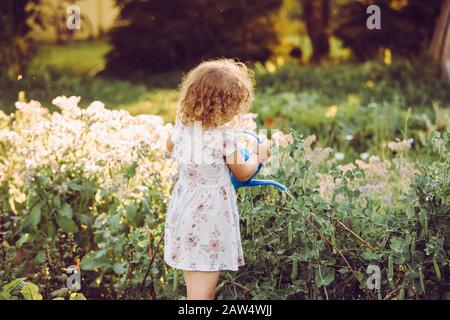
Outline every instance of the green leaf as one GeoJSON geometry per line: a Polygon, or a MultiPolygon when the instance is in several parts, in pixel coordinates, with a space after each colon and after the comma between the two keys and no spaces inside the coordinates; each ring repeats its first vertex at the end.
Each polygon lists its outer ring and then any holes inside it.
{"type": "Polygon", "coordinates": [[[436,260],[437,259],[433,259],[433,264],[436,276],[439,282],[440,280],[441,282],[441,272],[438,264],[436,260]]]}
{"type": "Polygon", "coordinates": [[[113,229],[118,229],[120,226],[120,221],[121,217],[120,213],[115,213],[117,214],[113,214],[108,217],[108,225],[113,229]]]}
{"type": "Polygon", "coordinates": [[[54,291],[50,292],[50,296],[54,298],[59,297],[64,298],[68,294],[69,290],[67,287],[63,287],[63,288],[58,289],[54,291]]]}
{"type": "Polygon", "coordinates": [[[419,221],[422,228],[422,232],[425,236],[428,235],[428,220],[427,213],[425,211],[421,211],[419,214],[419,221]]]}
{"type": "Polygon", "coordinates": [[[89,226],[93,224],[94,222],[94,218],[89,214],[80,214],[79,216],[78,214],[79,221],[84,224],[89,226]]]}
{"type": "Polygon", "coordinates": [[[145,211],[149,210],[150,206],[149,208],[149,204],[148,201],[144,198],[142,199],[141,200],[142,209],[145,211]]]}
{"type": "Polygon", "coordinates": [[[388,269],[387,271],[388,281],[391,287],[393,288],[395,287],[393,277],[394,279],[394,269],[393,256],[391,255],[389,255],[388,260],[388,269]]]}
{"type": "Polygon", "coordinates": [[[65,217],[69,219],[72,219],[73,215],[73,211],[70,205],[66,203],[65,203],[61,209],[59,210],[58,211],[60,215],[65,217]]]}
{"type": "Polygon", "coordinates": [[[59,193],[58,195],[55,195],[52,200],[52,202],[56,208],[60,208],[61,206],[61,201],[59,193]]]}
{"type": "Polygon", "coordinates": [[[109,269],[111,266],[106,250],[101,250],[99,251],[93,251],[84,256],[81,261],[80,266],[82,270],[109,269]]]}
{"type": "Polygon", "coordinates": [[[288,241],[289,247],[292,243],[293,233],[292,227],[292,225],[291,221],[289,221],[288,226],[288,241]]]}
{"type": "Polygon", "coordinates": [[[334,268],[319,268],[316,272],[315,276],[315,280],[316,284],[318,287],[327,286],[331,284],[334,281],[335,277],[335,272],[334,268]]]}
{"type": "Polygon", "coordinates": [[[415,215],[415,211],[414,207],[408,207],[406,210],[406,214],[408,218],[413,218],[415,215]]]}
{"type": "Polygon", "coordinates": [[[29,221],[32,227],[34,228],[40,223],[41,219],[41,211],[42,203],[37,203],[33,208],[29,216],[29,221]]]}
{"type": "Polygon", "coordinates": [[[403,288],[401,288],[397,298],[399,300],[404,300],[405,298],[405,289],[403,288]]]}
{"type": "Polygon", "coordinates": [[[120,275],[121,274],[125,273],[127,270],[126,266],[126,262],[119,263],[117,262],[113,264],[113,269],[115,273],[120,275]]]}
{"type": "Polygon", "coordinates": [[[16,243],[16,247],[20,248],[21,247],[25,244],[33,241],[35,237],[35,236],[28,233],[23,233],[25,234],[22,234],[18,241],[16,243]]]}
{"type": "Polygon", "coordinates": [[[44,262],[45,260],[45,253],[44,251],[40,251],[36,254],[35,259],[36,263],[40,264],[44,262]]]}
{"type": "Polygon", "coordinates": [[[86,300],[85,296],[81,293],[78,293],[74,292],[70,294],[69,300],[86,300]]]}
{"type": "Polygon", "coordinates": [[[125,209],[126,211],[126,215],[130,222],[135,225],[137,222],[137,208],[134,203],[129,203],[131,204],[126,205],[125,209]]]}
{"type": "Polygon", "coordinates": [[[126,178],[130,179],[136,175],[138,165],[137,161],[133,161],[133,163],[125,169],[125,173],[124,174],[126,178]]]}
{"type": "Polygon", "coordinates": [[[173,288],[172,288],[175,293],[178,285],[178,273],[175,269],[174,273],[173,282],[173,288]]]}
{"type": "Polygon", "coordinates": [[[7,296],[9,296],[13,290],[21,284],[26,278],[18,278],[11,281],[2,287],[2,295],[7,296]]]}
{"type": "Polygon", "coordinates": [[[79,230],[77,226],[73,220],[61,215],[56,217],[57,224],[67,233],[77,233],[79,230]]]}
{"type": "Polygon", "coordinates": [[[21,294],[22,294],[25,300],[42,300],[43,297],[42,296],[39,292],[39,287],[34,284],[30,282],[26,282],[21,290],[21,294]]]}
{"type": "Polygon", "coordinates": [[[56,228],[54,223],[52,222],[54,221],[47,220],[46,227],[45,225],[47,232],[47,236],[50,238],[54,238],[56,235],[56,228]]]}
{"type": "Polygon", "coordinates": [[[68,185],[69,189],[71,189],[77,191],[81,191],[82,187],[81,189],[81,186],[74,182],[70,182],[68,185]]]}
{"type": "Polygon", "coordinates": [[[298,264],[297,260],[294,260],[292,264],[291,276],[291,280],[293,280],[293,281],[297,278],[298,274],[298,264]]]}
{"type": "Polygon", "coordinates": [[[426,291],[425,288],[424,275],[422,266],[420,264],[419,269],[419,273],[420,285],[423,293],[425,294],[426,291]]]}

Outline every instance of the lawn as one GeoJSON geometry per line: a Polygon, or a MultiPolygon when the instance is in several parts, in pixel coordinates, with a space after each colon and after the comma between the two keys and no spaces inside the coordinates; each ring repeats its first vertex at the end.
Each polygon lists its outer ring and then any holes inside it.
{"type": "Polygon", "coordinates": [[[51,102],[56,95],[77,96],[82,96],[81,106],[88,106],[92,101],[99,100],[103,102],[111,109],[126,109],[132,114],[147,113],[158,114],[168,121],[173,119],[175,111],[177,96],[176,87],[181,74],[176,73],[140,78],[138,82],[102,77],[97,74],[104,69],[106,54],[110,51],[110,46],[106,41],[98,40],[99,41],[74,43],[62,46],[47,44],[42,44],[30,65],[28,73],[21,79],[11,91],[10,85],[1,85],[4,93],[0,98],[0,109],[11,113],[14,109],[14,103],[17,99],[19,91],[24,91],[27,100],[33,99],[41,102],[46,106],[51,107],[51,102]]]}
{"type": "Polygon", "coordinates": [[[60,46],[53,44],[43,44],[39,46],[39,49],[30,66],[29,74],[39,74],[50,68],[66,74],[84,76],[94,75],[98,71],[103,69],[105,65],[105,56],[111,49],[110,45],[107,41],[99,40],[88,42],[80,42],[70,43],[60,46]]]}

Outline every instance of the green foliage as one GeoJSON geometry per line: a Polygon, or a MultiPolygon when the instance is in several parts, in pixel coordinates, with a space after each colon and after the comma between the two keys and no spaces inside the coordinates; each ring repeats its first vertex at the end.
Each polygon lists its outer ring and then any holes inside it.
{"type": "MultiPolygon", "coordinates": [[[[435,161],[427,165],[417,162],[418,173],[409,187],[399,189],[389,197],[361,188],[372,171],[362,167],[345,172],[335,162],[328,162],[326,157],[314,160],[309,157],[323,152],[298,138],[282,153],[281,166],[270,176],[290,187],[294,199],[274,189],[239,189],[239,207],[241,219],[241,231],[246,263],[237,273],[226,272],[218,290],[219,298],[232,299],[391,299],[444,298],[448,293],[449,270],[448,253],[450,249],[448,221],[450,203],[449,172],[449,132],[440,133],[435,131],[426,147],[436,154],[435,161]],[[367,266],[371,264],[379,265],[382,272],[381,290],[376,291],[367,290],[367,266]],[[327,174],[333,179],[333,189],[328,196],[322,195],[323,183],[319,174],[327,174]]],[[[39,254],[27,254],[25,266],[32,268],[31,262],[44,260],[34,272],[33,282],[38,284],[39,291],[31,284],[19,290],[24,298],[56,298],[61,297],[80,298],[62,289],[65,277],[56,276],[72,261],[81,258],[82,292],[89,298],[137,298],[141,299],[181,298],[185,293],[180,271],[167,268],[163,260],[161,241],[166,204],[157,193],[127,204],[119,203],[113,194],[96,204],[97,210],[84,211],[94,200],[91,196],[97,187],[88,181],[75,180],[66,194],[60,196],[47,179],[38,178],[35,192],[39,194],[41,219],[34,228],[23,219],[9,229],[26,231],[29,236],[16,242],[16,250],[39,254]],[[79,228],[72,230],[60,229],[55,237],[51,235],[55,221],[46,208],[50,202],[55,206],[53,215],[71,217],[79,228]],[[147,279],[140,289],[150,258],[152,262],[147,279]],[[45,250],[43,257],[38,253],[45,250]]],[[[22,279],[3,285],[2,297],[8,299],[14,297],[11,293],[22,279]]],[[[399,175],[388,173],[386,182],[395,186],[402,182],[399,175]]],[[[13,242],[19,233],[8,234],[7,242],[13,242]]],[[[392,160],[403,159],[405,155],[401,154],[392,160]]],[[[395,166],[388,166],[389,170],[397,170],[395,166]]]]}
{"type": "Polygon", "coordinates": [[[228,1],[198,0],[139,1],[131,0],[116,0],[121,9],[120,18],[124,23],[111,31],[111,40],[114,50],[109,54],[107,68],[112,73],[122,76],[130,75],[137,72],[158,72],[185,69],[191,67],[204,59],[222,57],[238,58],[242,61],[265,61],[270,57],[272,49],[276,42],[276,34],[273,28],[273,16],[281,4],[280,0],[259,1],[251,0],[228,1]]]}
{"type": "MultiPolygon", "coordinates": [[[[254,110],[264,126],[318,135],[320,143],[346,154],[346,160],[359,159],[359,153],[379,154],[383,160],[392,158],[384,143],[399,137],[415,139],[409,155],[399,154],[396,159],[415,159],[416,175],[410,188],[404,189],[406,172],[391,173],[384,178],[391,198],[368,192],[368,188],[354,188],[355,182],[368,178],[361,168],[345,173],[338,169],[339,161],[331,160],[318,163],[306,160],[304,141],[298,138],[287,150],[283,166],[272,177],[290,188],[296,200],[269,188],[239,190],[239,207],[246,264],[238,273],[225,273],[218,289],[219,298],[342,299],[393,299],[444,298],[448,296],[449,270],[448,261],[449,169],[448,136],[450,99],[448,85],[438,80],[432,68],[424,61],[398,61],[394,60],[390,66],[378,61],[357,65],[331,65],[321,68],[281,66],[272,73],[260,66],[256,68],[257,92],[254,110]],[[382,269],[382,288],[378,293],[365,289],[368,264],[376,264],[382,269]],[[330,174],[335,184],[329,199],[321,195],[322,182],[317,174],[330,174]]],[[[3,299],[25,298],[22,291],[25,274],[31,283],[23,292],[29,297],[48,299],[78,299],[84,297],[66,288],[67,266],[80,263],[82,282],[81,292],[89,298],[162,299],[182,298],[185,294],[182,272],[165,266],[162,254],[163,223],[166,210],[166,199],[151,184],[141,197],[123,202],[113,193],[101,194],[101,202],[96,196],[102,189],[101,185],[77,171],[65,170],[65,180],[57,180],[49,167],[42,167],[34,178],[33,188],[26,191],[26,202],[13,207],[5,184],[0,185],[0,294],[3,299]],[[62,184],[67,185],[67,190],[60,189],[62,184]],[[149,264],[149,274],[143,282],[149,264]]],[[[81,95],[85,101],[102,100],[115,107],[125,106],[134,112],[166,112],[166,119],[172,119],[177,92],[173,89],[154,89],[150,78],[148,85],[97,77],[62,75],[50,68],[46,71],[47,81],[27,79],[23,84],[31,98],[48,101],[58,92],[81,95]]],[[[133,177],[137,168],[132,164],[124,170],[124,178],[133,177]]],[[[0,143],[0,157],[7,151],[0,143]]],[[[1,121],[0,130],[11,126],[1,121]]],[[[399,171],[391,161],[392,169],[399,171]]]]}
{"type": "MultiPolygon", "coordinates": [[[[369,193],[356,190],[350,185],[367,173],[358,170],[344,173],[328,168],[337,184],[330,202],[319,195],[320,183],[315,176],[314,163],[302,161],[304,150],[299,144],[291,148],[291,162],[284,164],[274,177],[289,186],[295,200],[274,190],[247,189],[239,191],[240,195],[241,230],[246,258],[246,266],[236,274],[228,274],[230,282],[246,284],[248,291],[242,290],[231,285],[221,291],[222,297],[268,299],[407,299],[423,298],[442,299],[448,293],[449,269],[448,261],[449,239],[448,224],[450,193],[449,181],[449,148],[448,132],[436,143],[443,157],[418,175],[410,190],[396,194],[391,205],[384,205],[380,198],[369,193]],[[366,270],[369,264],[379,265],[382,272],[381,291],[369,291],[366,286],[367,275],[366,270]]],[[[435,133],[435,137],[441,137],[439,133],[435,133]]]]}
{"type": "Polygon", "coordinates": [[[343,41],[343,45],[352,49],[352,51],[358,59],[363,60],[379,56],[380,49],[390,48],[396,56],[402,56],[413,57],[423,52],[427,47],[431,38],[442,2],[441,0],[433,1],[410,0],[406,1],[380,0],[374,0],[370,1],[353,1],[340,5],[336,17],[338,26],[334,32],[335,36],[343,41]],[[381,29],[367,30],[366,21],[369,16],[366,12],[367,6],[374,4],[380,7],[381,15],[381,29]]]}
{"type": "MultiPolygon", "coordinates": [[[[0,288],[0,300],[42,300],[43,296],[39,292],[39,287],[31,282],[25,281],[25,278],[17,278],[4,285],[0,288]]],[[[68,300],[86,300],[85,296],[81,293],[73,292],[68,295],[68,290],[65,288],[56,291],[52,294],[53,300],[63,300],[67,296],[68,300]]]]}
{"type": "Polygon", "coordinates": [[[29,10],[28,5],[38,3],[40,0],[5,0],[0,2],[0,24],[2,27],[0,34],[0,81],[7,81],[11,84],[17,77],[17,75],[22,74],[25,70],[27,60],[34,45],[28,35],[30,28],[27,23],[27,19],[31,17],[33,13],[29,10]]]}
{"type": "Polygon", "coordinates": [[[63,45],[45,44],[40,44],[39,49],[29,66],[28,73],[35,76],[38,75],[43,77],[48,70],[57,71],[60,75],[83,76],[92,76],[105,68],[105,56],[112,49],[108,41],[100,40],[95,41],[76,42],[63,45]]]}
{"type": "Polygon", "coordinates": [[[324,145],[332,146],[353,158],[363,153],[379,154],[383,153],[383,144],[387,141],[408,135],[424,146],[426,137],[434,129],[446,129],[450,123],[450,92],[448,83],[437,80],[438,74],[429,64],[421,60],[395,61],[389,65],[379,61],[373,61],[358,65],[330,65],[322,68],[300,67],[290,64],[282,65],[272,73],[260,66],[256,67],[257,90],[256,99],[252,110],[259,115],[257,119],[264,127],[286,130],[291,128],[306,134],[316,134],[324,145]]]}

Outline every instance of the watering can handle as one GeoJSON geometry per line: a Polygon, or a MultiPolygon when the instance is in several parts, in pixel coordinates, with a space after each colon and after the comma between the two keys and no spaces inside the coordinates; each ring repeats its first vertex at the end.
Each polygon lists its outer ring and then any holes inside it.
{"type": "MultiPolygon", "coordinates": [[[[275,187],[280,190],[286,192],[291,198],[292,196],[287,188],[283,185],[273,180],[253,180],[253,178],[261,169],[264,163],[260,163],[257,169],[250,179],[244,182],[239,181],[234,175],[231,175],[231,179],[233,186],[237,189],[243,187],[250,187],[266,185],[270,185],[275,187]]],[[[248,150],[241,146],[239,148],[243,158],[245,162],[250,158],[250,154],[248,150]]],[[[250,131],[241,131],[241,132],[249,135],[255,138],[259,144],[264,141],[254,133],[250,131]]]]}

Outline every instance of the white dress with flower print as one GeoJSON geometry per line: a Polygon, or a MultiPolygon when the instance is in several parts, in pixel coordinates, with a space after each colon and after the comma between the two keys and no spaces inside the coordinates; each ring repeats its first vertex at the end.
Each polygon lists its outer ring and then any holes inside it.
{"type": "Polygon", "coordinates": [[[201,134],[197,136],[195,126],[185,126],[181,124],[176,124],[171,140],[174,144],[173,157],[178,162],[179,178],[173,190],[166,219],[165,234],[164,258],[167,264],[175,268],[185,270],[208,271],[230,270],[236,271],[244,262],[240,236],[236,194],[230,179],[230,173],[224,158],[236,150],[237,144],[233,135],[227,130],[219,128],[201,129],[201,134]]]}

